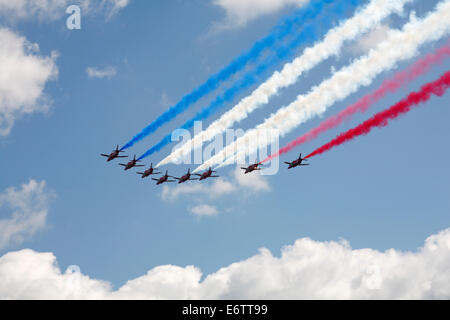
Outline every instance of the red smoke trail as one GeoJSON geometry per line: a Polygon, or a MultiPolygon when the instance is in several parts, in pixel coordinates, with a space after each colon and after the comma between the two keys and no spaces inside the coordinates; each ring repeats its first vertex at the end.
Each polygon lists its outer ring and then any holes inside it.
{"type": "Polygon", "coordinates": [[[415,62],[412,66],[405,70],[396,74],[391,78],[384,81],[379,88],[363,97],[355,103],[333,116],[324,121],[317,127],[292,141],[284,147],[280,149],[275,153],[265,159],[260,163],[263,163],[290,151],[295,147],[316,138],[320,134],[341,124],[345,119],[350,117],[357,112],[364,112],[372,105],[380,100],[389,92],[393,93],[402,86],[429,71],[432,66],[438,63],[442,62],[442,60],[450,56],[450,44],[447,44],[436,51],[415,62]]]}
{"type": "Polygon", "coordinates": [[[430,99],[431,95],[442,96],[446,91],[450,85],[450,71],[448,71],[438,79],[423,86],[420,91],[410,93],[407,98],[400,101],[388,109],[378,113],[358,126],[338,135],[335,139],[317,149],[304,158],[309,158],[327,151],[359,136],[368,134],[374,127],[383,127],[388,125],[389,121],[398,117],[410,111],[411,107],[427,101],[430,99]]]}

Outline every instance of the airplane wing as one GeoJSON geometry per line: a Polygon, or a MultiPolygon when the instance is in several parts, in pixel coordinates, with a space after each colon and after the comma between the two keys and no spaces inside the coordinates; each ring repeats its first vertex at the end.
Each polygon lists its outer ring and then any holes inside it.
{"type": "Polygon", "coordinates": [[[200,176],[201,178],[202,175],[201,174],[193,173],[193,175],[200,176]]]}
{"type": "Polygon", "coordinates": [[[140,174],[141,175],[145,173],[141,172],[136,172],[136,174],[140,174]]]}
{"type": "Polygon", "coordinates": [[[172,176],[168,176],[175,179],[180,180],[181,178],[176,177],[172,176]]]}
{"type": "Polygon", "coordinates": [[[128,166],[125,164],[119,163],[119,165],[124,166],[128,166]]]}
{"type": "Polygon", "coordinates": [[[101,156],[108,157],[110,156],[106,154],[101,154],[101,156]]]}
{"type": "Polygon", "coordinates": [[[306,166],[311,164],[299,164],[302,166],[306,166]]]}
{"type": "Polygon", "coordinates": [[[211,175],[210,177],[221,177],[219,176],[215,176],[211,175]]]}
{"type": "Polygon", "coordinates": [[[240,169],[246,170],[249,168],[240,167],[242,168],[240,169]]]}
{"type": "Polygon", "coordinates": [[[191,178],[188,180],[200,180],[197,178],[191,178]]]}
{"type": "Polygon", "coordinates": [[[160,180],[156,178],[152,178],[153,179],[151,180],[158,181],[160,180]]]}
{"type": "Polygon", "coordinates": [[[129,156],[116,156],[116,158],[127,158],[129,156]]]}
{"type": "Polygon", "coordinates": [[[144,167],[146,165],[136,165],[133,167],[144,167]]]}
{"type": "Polygon", "coordinates": [[[291,165],[291,163],[289,162],[283,162],[286,164],[291,165]]]}
{"type": "Polygon", "coordinates": [[[176,182],[176,180],[166,180],[166,182],[176,182]]]}

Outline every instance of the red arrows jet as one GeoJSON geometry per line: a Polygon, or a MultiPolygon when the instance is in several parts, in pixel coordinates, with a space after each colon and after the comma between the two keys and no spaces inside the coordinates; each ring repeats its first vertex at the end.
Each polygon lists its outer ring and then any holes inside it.
{"type": "Polygon", "coordinates": [[[136,159],[136,155],[135,154],[133,160],[130,161],[126,164],[119,163],[121,164],[118,164],[125,167],[124,169],[125,171],[134,167],[143,167],[146,165],[138,165],[137,162],[141,161],[136,159]]]}
{"type": "Polygon", "coordinates": [[[156,185],[163,184],[161,183],[168,182],[175,182],[175,180],[168,180],[170,176],[169,177],[168,172],[167,169],[165,175],[161,176],[159,179],[155,178],[153,178],[151,179],[157,181],[156,185]]]}
{"type": "Polygon", "coordinates": [[[261,170],[261,168],[257,168],[263,164],[260,163],[255,163],[247,167],[242,167],[240,168],[246,171],[244,173],[246,174],[256,170],[261,170]]]}
{"type": "Polygon", "coordinates": [[[162,172],[154,172],[155,168],[152,167],[152,162],[150,168],[146,169],[144,172],[137,172],[137,174],[140,174],[142,178],[145,178],[153,174],[159,174],[162,172]]]}
{"type": "Polygon", "coordinates": [[[193,174],[198,176],[200,177],[199,180],[203,180],[207,178],[214,177],[220,177],[218,176],[213,176],[212,173],[214,172],[218,172],[213,170],[212,171],[211,166],[209,169],[201,174],[193,174]]]}
{"type": "Polygon", "coordinates": [[[100,155],[108,158],[107,161],[108,162],[116,158],[125,158],[128,156],[119,156],[120,152],[125,152],[120,150],[119,149],[118,145],[117,145],[116,149],[112,151],[109,155],[107,154],[102,154],[100,155]]]}
{"type": "Polygon", "coordinates": [[[289,165],[288,168],[288,169],[293,168],[299,166],[305,166],[310,164],[302,163],[302,161],[307,161],[307,159],[302,158],[301,152],[298,159],[297,159],[292,162],[284,162],[289,165]]]}
{"type": "Polygon", "coordinates": [[[174,177],[172,177],[178,180],[178,183],[182,183],[187,181],[190,180],[198,180],[198,178],[191,178],[191,176],[190,169],[188,169],[187,173],[180,178],[174,177]]]}

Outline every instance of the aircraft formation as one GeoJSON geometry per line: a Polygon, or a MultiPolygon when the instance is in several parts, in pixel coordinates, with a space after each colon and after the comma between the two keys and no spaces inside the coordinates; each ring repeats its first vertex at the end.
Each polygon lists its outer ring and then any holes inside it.
{"type": "MultiPolygon", "coordinates": [[[[155,181],[157,186],[166,182],[174,182],[178,181],[179,184],[192,180],[204,180],[208,178],[212,178],[221,177],[218,175],[212,175],[218,171],[210,169],[212,167],[200,174],[196,173],[190,173],[190,169],[188,169],[187,173],[180,177],[172,176],[168,174],[168,170],[166,170],[165,174],[157,178],[150,178],[155,181]],[[193,178],[192,176],[198,176],[193,178]]],[[[133,159],[126,163],[119,163],[120,166],[123,166],[125,171],[135,167],[146,167],[142,164],[138,164],[141,160],[136,159],[136,155],[134,155],[133,159]]],[[[106,157],[108,162],[117,158],[126,158],[129,156],[120,156],[121,151],[118,146],[109,154],[101,154],[101,156],[106,157]]],[[[135,172],[141,176],[141,178],[145,178],[154,175],[162,174],[156,170],[151,162],[151,166],[142,172],[135,172]]],[[[310,164],[302,163],[308,159],[302,158],[301,152],[299,157],[291,162],[285,162],[288,166],[289,169],[299,166],[305,166],[310,164]]],[[[254,171],[261,170],[263,165],[261,162],[256,162],[246,167],[241,167],[242,170],[245,170],[244,174],[250,173],[254,171]]]]}

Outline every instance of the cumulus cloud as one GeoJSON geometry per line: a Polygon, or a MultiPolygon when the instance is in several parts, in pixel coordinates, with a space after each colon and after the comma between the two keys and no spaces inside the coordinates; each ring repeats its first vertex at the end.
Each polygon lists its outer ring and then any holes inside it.
{"type": "Polygon", "coordinates": [[[226,13],[226,17],[220,26],[220,28],[226,28],[239,27],[243,26],[250,21],[255,19],[261,16],[277,12],[282,9],[288,6],[302,6],[308,3],[310,0],[215,0],[214,4],[224,9],[226,13]]]}
{"type": "Polygon", "coordinates": [[[200,204],[190,209],[191,213],[197,216],[213,216],[218,214],[219,213],[218,209],[214,206],[209,205],[205,204],[200,204]]]}
{"type": "Polygon", "coordinates": [[[162,200],[169,202],[173,202],[184,196],[190,196],[187,200],[190,213],[199,216],[211,216],[219,213],[216,207],[205,203],[205,200],[213,201],[225,196],[232,195],[236,196],[251,195],[260,192],[266,192],[271,191],[268,181],[257,171],[244,175],[243,170],[237,167],[230,177],[213,178],[197,183],[189,183],[177,184],[173,186],[164,185],[162,189],[161,196],[162,200]],[[194,207],[191,206],[195,203],[194,207]]]}
{"type": "Polygon", "coordinates": [[[111,290],[110,284],[104,281],[91,279],[79,272],[61,272],[56,262],[55,256],[51,253],[38,253],[29,249],[25,249],[20,251],[7,253],[0,258],[0,276],[2,284],[0,287],[0,299],[104,299],[110,296],[111,290]]]}
{"type": "Polygon", "coordinates": [[[42,22],[55,20],[66,16],[66,8],[71,5],[79,5],[82,10],[82,14],[94,14],[103,13],[106,18],[110,18],[115,15],[132,1],[128,0],[79,0],[75,1],[71,0],[47,0],[43,1],[29,0],[0,0],[0,16],[7,20],[14,21],[35,18],[42,22]]]}
{"type": "Polygon", "coordinates": [[[352,47],[351,45],[351,50],[356,54],[362,54],[367,53],[371,49],[377,47],[379,43],[386,39],[386,37],[391,29],[388,25],[382,25],[370,31],[359,39],[352,47]]]}
{"type": "Polygon", "coordinates": [[[27,184],[23,184],[19,189],[12,187],[8,188],[4,192],[0,194],[0,209],[6,212],[9,210],[13,211],[7,219],[0,219],[0,250],[12,242],[16,243],[20,243],[25,239],[45,227],[48,213],[49,202],[54,196],[52,192],[47,189],[45,181],[38,182],[34,180],[30,180],[27,184]]]}
{"type": "Polygon", "coordinates": [[[190,183],[178,184],[172,188],[166,185],[163,188],[161,196],[163,200],[168,201],[175,200],[179,197],[185,195],[197,195],[203,198],[206,196],[213,199],[222,196],[238,192],[246,191],[253,192],[270,191],[271,189],[266,179],[261,175],[259,171],[252,172],[251,174],[244,174],[244,171],[237,166],[230,179],[226,177],[212,178],[201,183],[191,184],[190,183]]]}
{"type": "Polygon", "coordinates": [[[52,253],[39,253],[28,249],[6,254],[0,258],[0,299],[68,299],[73,298],[102,299],[450,299],[450,229],[446,229],[426,239],[424,246],[413,252],[405,252],[393,249],[382,252],[371,249],[352,249],[347,241],[333,242],[323,242],[302,238],[283,248],[279,258],[264,248],[250,258],[226,266],[202,279],[201,270],[194,266],[181,267],[170,265],[157,266],[142,276],[131,280],[114,292],[110,283],[100,280],[92,279],[78,272],[61,272],[52,253]]]}
{"type": "Polygon", "coordinates": [[[201,198],[209,197],[209,198],[213,199],[236,191],[236,187],[230,182],[225,178],[222,177],[209,182],[204,180],[204,183],[189,184],[189,183],[178,184],[174,187],[170,187],[167,185],[163,186],[161,197],[164,201],[174,201],[181,196],[186,195],[195,195],[201,198]]]}
{"type": "Polygon", "coordinates": [[[39,52],[39,47],[37,44],[28,42],[25,38],[13,32],[6,28],[0,28],[0,132],[0,136],[5,136],[9,134],[16,118],[24,114],[47,111],[49,106],[49,100],[44,94],[44,88],[47,82],[56,78],[58,74],[58,70],[55,63],[58,54],[54,52],[49,56],[42,56],[39,52]]]}
{"type": "Polygon", "coordinates": [[[88,67],[86,70],[87,73],[89,78],[111,78],[116,75],[117,72],[115,68],[111,66],[109,66],[104,68],[88,67]]]}
{"type": "Polygon", "coordinates": [[[270,191],[271,189],[269,185],[267,180],[261,175],[259,171],[252,172],[251,174],[245,174],[243,170],[238,167],[234,170],[234,175],[236,182],[237,180],[238,185],[246,189],[246,190],[258,192],[263,191],[270,191]]]}

